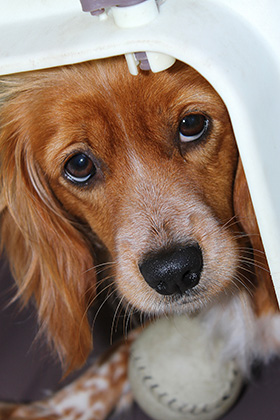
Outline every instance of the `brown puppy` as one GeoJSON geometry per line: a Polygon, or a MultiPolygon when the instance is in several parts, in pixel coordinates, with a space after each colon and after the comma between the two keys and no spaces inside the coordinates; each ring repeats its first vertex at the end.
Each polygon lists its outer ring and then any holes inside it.
{"type": "MultiPolygon", "coordinates": [[[[114,285],[123,303],[152,314],[181,313],[193,314],[202,311],[210,326],[217,325],[229,335],[229,353],[242,354],[241,360],[251,361],[251,357],[266,355],[278,350],[278,315],[271,317],[278,309],[270,278],[266,274],[267,282],[257,282],[247,236],[240,233],[241,229],[236,222],[239,215],[245,229],[249,204],[245,210],[241,204],[239,186],[245,178],[240,176],[233,192],[238,163],[238,153],[228,113],[221,99],[207,81],[191,68],[178,62],[170,69],[158,74],[142,73],[136,77],[130,75],[122,57],[4,78],[2,86],[0,149],[1,161],[1,237],[24,302],[34,296],[42,329],[47,331],[61,358],[71,369],[83,364],[91,348],[91,330],[86,315],[88,307],[94,298],[96,282],[93,268],[97,265],[96,249],[102,247],[108,251],[114,285]],[[263,333],[268,332],[263,326],[273,318],[275,327],[270,328],[271,339],[262,345],[263,333]],[[247,341],[247,330],[252,336],[247,341]]],[[[252,225],[247,233],[252,239],[257,231],[255,219],[252,225]]],[[[264,261],[257,265],[258,274],[266,272],[259,267],[264,261]]]]}

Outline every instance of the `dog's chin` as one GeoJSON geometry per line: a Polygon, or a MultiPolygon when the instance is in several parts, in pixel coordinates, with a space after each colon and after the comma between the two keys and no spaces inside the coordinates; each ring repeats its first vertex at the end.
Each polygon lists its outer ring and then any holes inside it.
{"type": "Polygon", "coordinates": [[[194,315],[202,311],[206,307],[208,302],[204,299],[197,296],[193,297],[188,295],[184,296],[178,295],[179,296],[174,295],[174,296],[168,298],[159,304],[159,303],[156,304],[153,311],[155,315],[161,316],[164,315],[184,315],[182,314],[190,315],[194,315]]]}
{"type": "Polygon", "coordinates": [[[135,310],[150,316],[160,317],[166,315],[182,315],[184,314],[192,316],[197,314],[209,306],[211,306],[211,300],[200,286],[196,288],[187,291],[183,294],[175,294],[167,296],[161,295],[153,291],[149,295],[132,302],[130,300],[129,304],[133,306],[135,310]]]}
{"type": "Polygon", "coordinates": [[[165,297],[163,304],[164,304],[164,312],[174,314],[185,314],[183,313],[192,314],[198,312],[202,309],[207,305],[207,300],[203,297],[198,293],[194,290],[192,291],[187,291],[183,294],[177,294],[170,296],[165,297]]]}

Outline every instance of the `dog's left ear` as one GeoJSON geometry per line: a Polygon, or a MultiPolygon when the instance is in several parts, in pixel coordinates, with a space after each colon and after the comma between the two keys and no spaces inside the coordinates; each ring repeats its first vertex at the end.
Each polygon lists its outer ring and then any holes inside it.
{"type": "Polygon", "coordinates": [[[29,110],[34,99],[34,90],[30,89],[26,94],[6,101],[1,108],[0,153],[0,221],[1,245],[9,260],[13,275],[18,286],[18,294],[25,305],[30,299],[36,303],[39,322],[42,331],[46,332],[49,339],[68,371],[82,365],[85,361],[92,347],[91,329],[87,317],[87,310],[95,292],[95,273],[93,267],[94,261],[89,242],[78,221],[72,220],[52,192],[46,176],[35,159],[32,140],[38,127],[36,118],[29,110]]]}
{"type": "Polygon", "coordinates": [[[243,230],[248,236],[253,250],[254,266],[256,281],[255,287],[252,291],[255,310],[257,314],[261,314],[278,311],[279,310],[273,284],[270,273],[257,222],[255,214],[242,163],[240,157],[239,159],[234,188],[234,210],[238,220],[243,230]]]}

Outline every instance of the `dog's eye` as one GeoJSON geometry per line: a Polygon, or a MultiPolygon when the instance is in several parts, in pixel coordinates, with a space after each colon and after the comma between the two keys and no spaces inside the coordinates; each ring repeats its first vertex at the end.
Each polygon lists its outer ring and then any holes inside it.
{"type": "Polygon", "coordinates": [[[205,115],[198,113],[188,113],[181,121],[179,127],[179,137],[180,141],[184,143],[191,142],[198,140],[205,134],[207,130],[209,125],[209,121],[205,115]]]}
{"type": "Polygon", "coordinates": [[[68,179],[73,182],[77,184],[84,184],[88,182],[90,178],[94,176],[96,172],[96,167],[93,162],[86,154],[82,153],[77,153],[69,159],[66,163],[64,167],[65,174],[68,179]]]}

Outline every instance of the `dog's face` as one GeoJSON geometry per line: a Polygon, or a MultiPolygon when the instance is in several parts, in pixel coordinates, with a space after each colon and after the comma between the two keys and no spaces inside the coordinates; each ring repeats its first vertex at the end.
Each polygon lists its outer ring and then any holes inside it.
{"type": "Polygon", "coordinates": [[[135,77],[130,75],[123,57],[20,75],[4,81],[1,89],[0,176],[1,236],[19,287],[19,293],[26,301],[34,295],[42,328],[47,330],[62,359],[66,358],[72,368],[81,364],[86,358],[92,344],[91,331],[85,314],[94,297],[96,287],[94,250],[101,245],[109,252],[112,269],[110,275],[123,303],[132,305],[142,311],[155,314],[174,312],[194,312],[239,289],[246,278],[239,271],[241,238],[237,231],[233,206],[233,189],[238,159],[238,154],[227,110],[214,89],[193,69],[178,62],[170,69],[156,74],[144,72],[135,77]]]}
{"type": "Polygon", "coordinates": [[[233,216],[232,192],[237,160],[237,150],[228,114],[222,101],[210,85],[194,69],[178,63],[171,69],[158,74],[144,73],[136,77],[130,76],[123,59],[81,66],[75,71],[62,73],[34,96],[30,117],[37,133],[31,139],[35,160],[45,175],[57,199],[73,217],[85,222],[107,248],[114,263],[114,275],[117,288],[124,300],[144,311],[159,313],[170,311],[194,311],[227,289],[236,274],[238,252],[235,238],[226,224],[233,216]]]}

